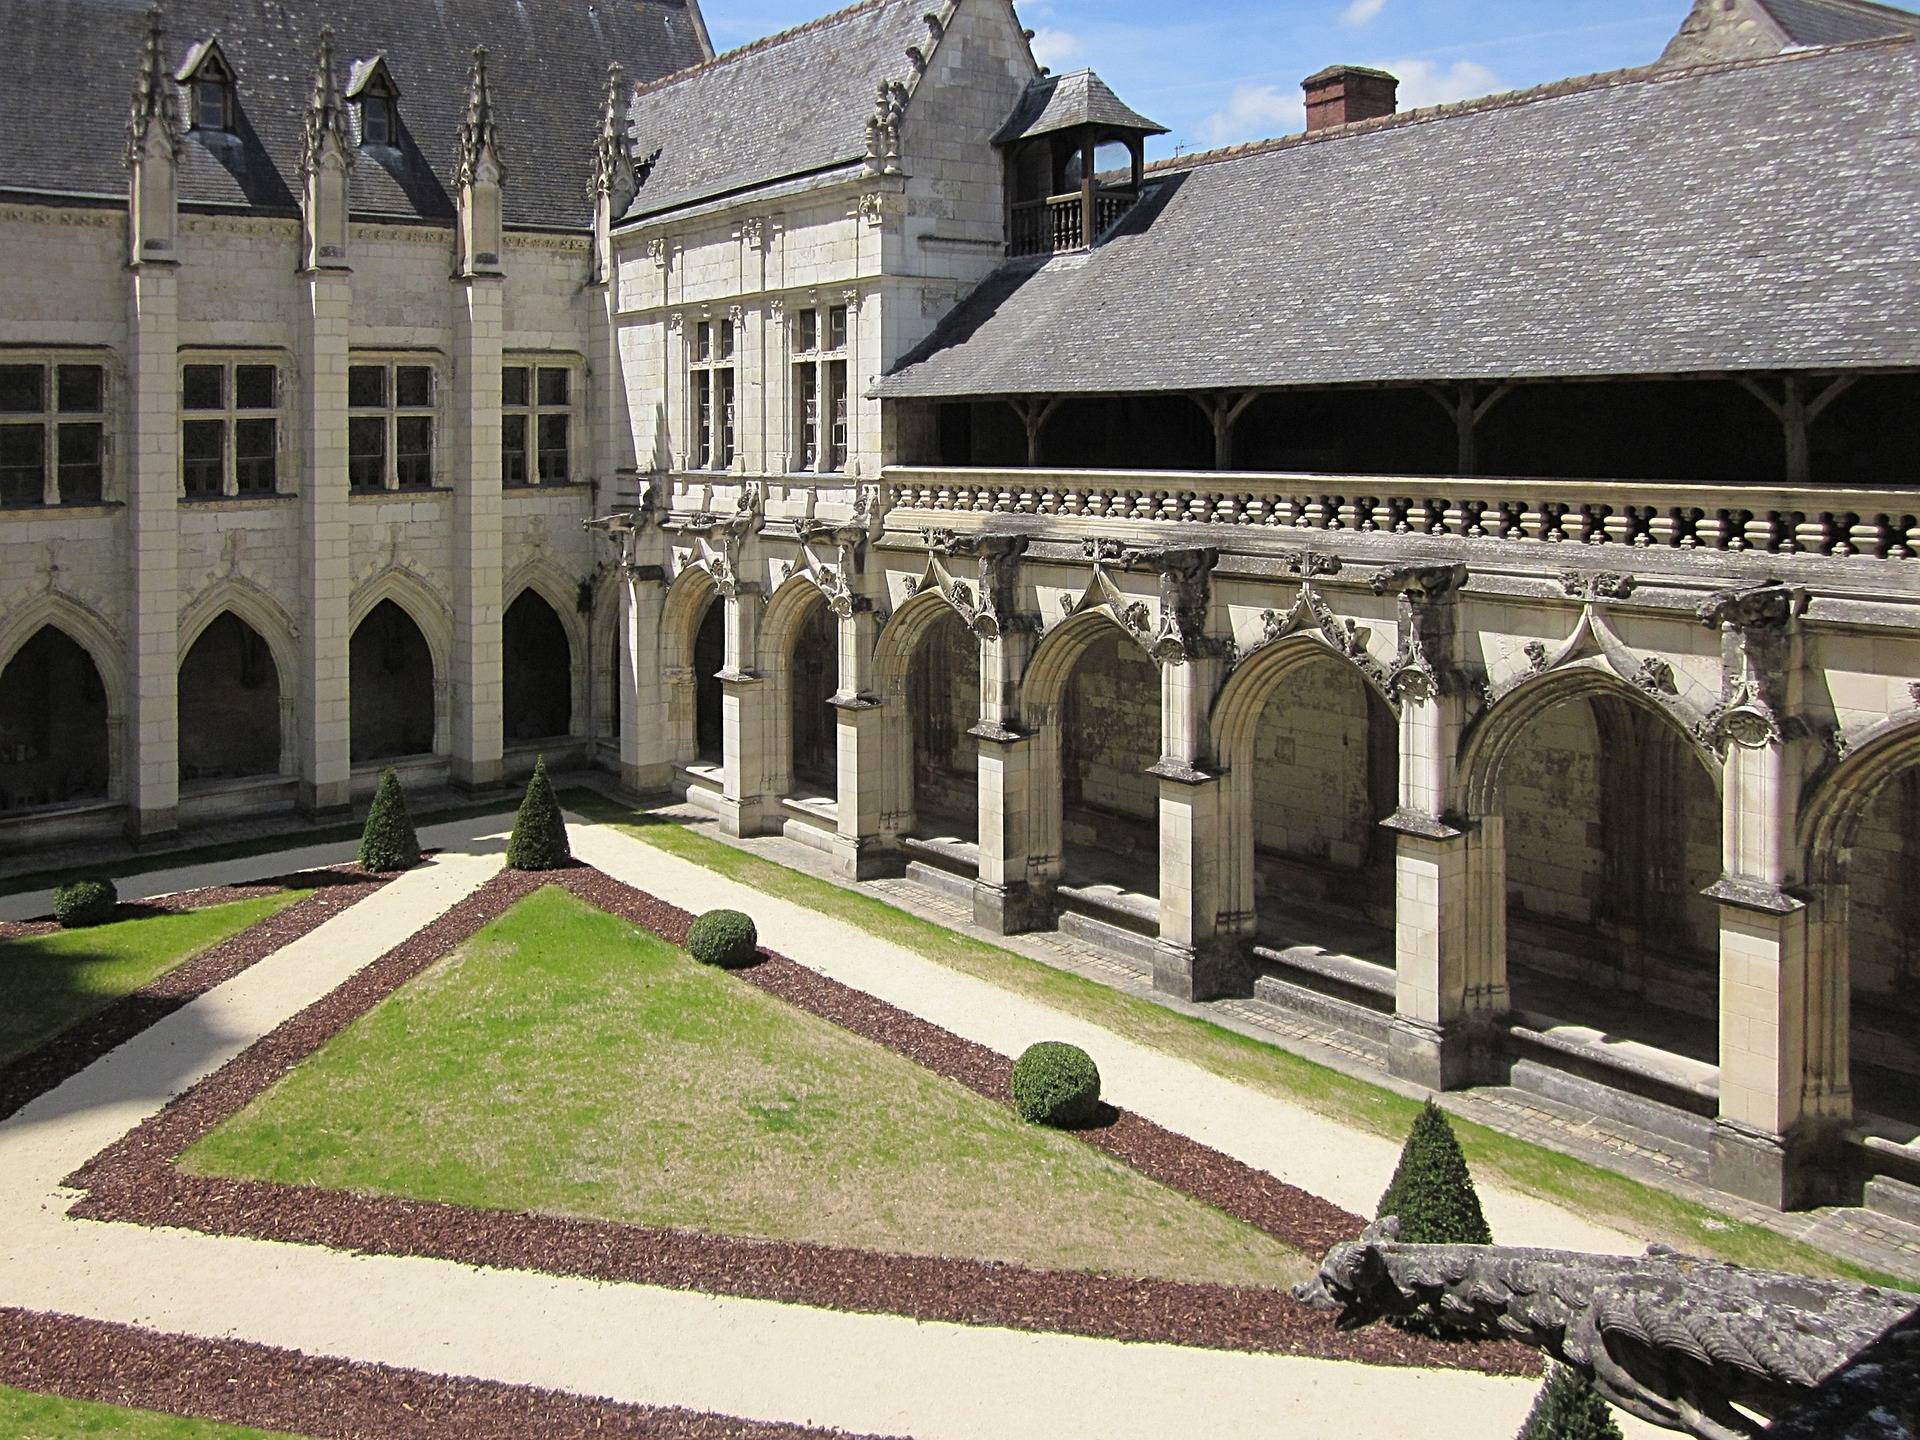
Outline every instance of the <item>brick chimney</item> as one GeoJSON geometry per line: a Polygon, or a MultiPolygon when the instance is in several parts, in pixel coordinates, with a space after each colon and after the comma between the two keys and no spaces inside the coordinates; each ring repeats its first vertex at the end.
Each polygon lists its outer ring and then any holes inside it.
{"type": "Polygon", "coordinates": [[[1306,107],[1306,128],[1308,133],[1394,114],[1397,108],[1398,78],[1383,71],[1353,66],[1331,66],[1302,81],[1306,107]]]}

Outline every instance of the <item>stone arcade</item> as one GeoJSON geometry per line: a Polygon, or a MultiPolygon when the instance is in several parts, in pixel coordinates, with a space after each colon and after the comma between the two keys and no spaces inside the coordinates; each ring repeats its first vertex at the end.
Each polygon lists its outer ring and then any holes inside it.
{"type": "Polygon", "coordinates": [[[1907,882],[1920,855],[1920,205],[1911,171],[1920,18],[1858,0],[1703,0],[1657,65],[1398,115],[1391,76],[1338,65],[1307,81],[1308,134],[1149,163],[1156,126],[1091,73],[1044,75],[1007,0],[875,0],[716,58],[693,0],[435,7],[193,0],[145,17],[103,0],[4,1],[17,75],[0,93],[0,249],[16,282],[0,290],[0,840],[20,848],[125,827],[144,840],[235,815],[340,811],[392,762],[416,785],[483,789],[548,761],[609,769],[636,794],[683,793],[737,836],[785,831],[853,881],[905,870],[1004,933],[1059,925],[1103,945],[1182,999],[1243,995],[1306,1012],[1392,1072],[1437,1087],[1511,1081],[1703,1152],[1716,1184],[1781,1206],[1860,1197],[1920,1211],[1920,889],[1907,882]]]}

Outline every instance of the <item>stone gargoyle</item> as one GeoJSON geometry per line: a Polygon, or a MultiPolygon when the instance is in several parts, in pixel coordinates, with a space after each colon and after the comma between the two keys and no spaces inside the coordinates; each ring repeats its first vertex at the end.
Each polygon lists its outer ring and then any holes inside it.
{"type": "Polygon", "coordinates": [[[1653,1246],[1640,1258],[1494,1246],[1401,1244],[1391,1217],[1328,1252],[1315,1278],[1296,1287],[1295,1297],[1318,1308],[1340,1310],[1343,1329],[1383,1319],[1420,1319],[1442,1334],[1462,1338],[1517,1340],[1587,1374],[1607,1401],[1650,1423],[1710,1440],[1747,1440],[1763,1434],[1765,1422],[1803,1403],[1820,1383],[1920,1305],[1920,1295],[1740,1267],[1653,1246]]]}

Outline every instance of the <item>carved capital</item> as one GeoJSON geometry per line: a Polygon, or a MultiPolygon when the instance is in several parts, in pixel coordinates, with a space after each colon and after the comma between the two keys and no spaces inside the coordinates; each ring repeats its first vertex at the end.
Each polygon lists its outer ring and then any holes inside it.
{"type": "Polygon", "coordinates": [[[1632,592],[1636,582],[1631,575],[1617,573],[1579,570],[1563,572],[1557,577],[1566,596],[1589,602],[1626,599],[1632,592]]]}

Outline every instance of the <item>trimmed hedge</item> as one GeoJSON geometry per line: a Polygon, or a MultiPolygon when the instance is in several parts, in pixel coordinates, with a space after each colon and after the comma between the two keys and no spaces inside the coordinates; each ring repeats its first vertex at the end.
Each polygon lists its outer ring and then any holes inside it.
{"type": "Polygon", "coordinates": [[[1516,1440],[1622,1440],[1622,1434],[1614,1420],[1609,1406],[1583,1373],[1562,1365],[1554,1365],[1551,1370],[1516,1440]]]}
{"type": "Polygon", "coordinates": [[[112,918],[118,904],[117,889],[110,879],[95,877],[83,877],[65,883],[54,889],[52,901],[52,912],[55,919],[63,928],[80,928],[101,924],[112,918]]]}
{"type": "Polygon", "coordinates": [[[507,850],[506,863],[509,868],[522,871],[545,871],[564,867],[571,862],[570,846],[563,817],[547,776],[543,756],[538,758],[516,818],[507,850]]]}
{"type": "Polygon", "coordinates": [[[357,859],[364,869],[376,872],[392,872],[410,868],[420,861],[420,850],[415,830],[397,773],[391,766],[383,772],[364,826],[357,859]]]}
{"type": "Polygon", "coordinates": [[[1014,1064],[1010,1085],[1011,1095],[1016,1110],[1026,1122],[1067,1128],[1092,1121],[1098,1113],[1101,1089],[1099,1071],[1090,1056],[1078,1047],[1064,1042],[1042,1041],[1028,1047],[1014,1064]]]}
{"type": "Polygon", "coordinates": [[[757,957],[757,928],[752,918],[739,911],[720,909],[707,912],[696,919],[688,930],[684,948],[699,962],[725,969],[743,968],[754,963],[757,957]]]}
{"type": "Polygon", "coordinates": [[[1391,1181],[1378,1206],[1376,1220],[1396,1215],[1400,1221],[1399,1240],[1411,1244],[1491,1244],[1492,1238],[1462,1152],[1444,1113],[1429,1099],[1415,1121],[1391,1181]]]}

